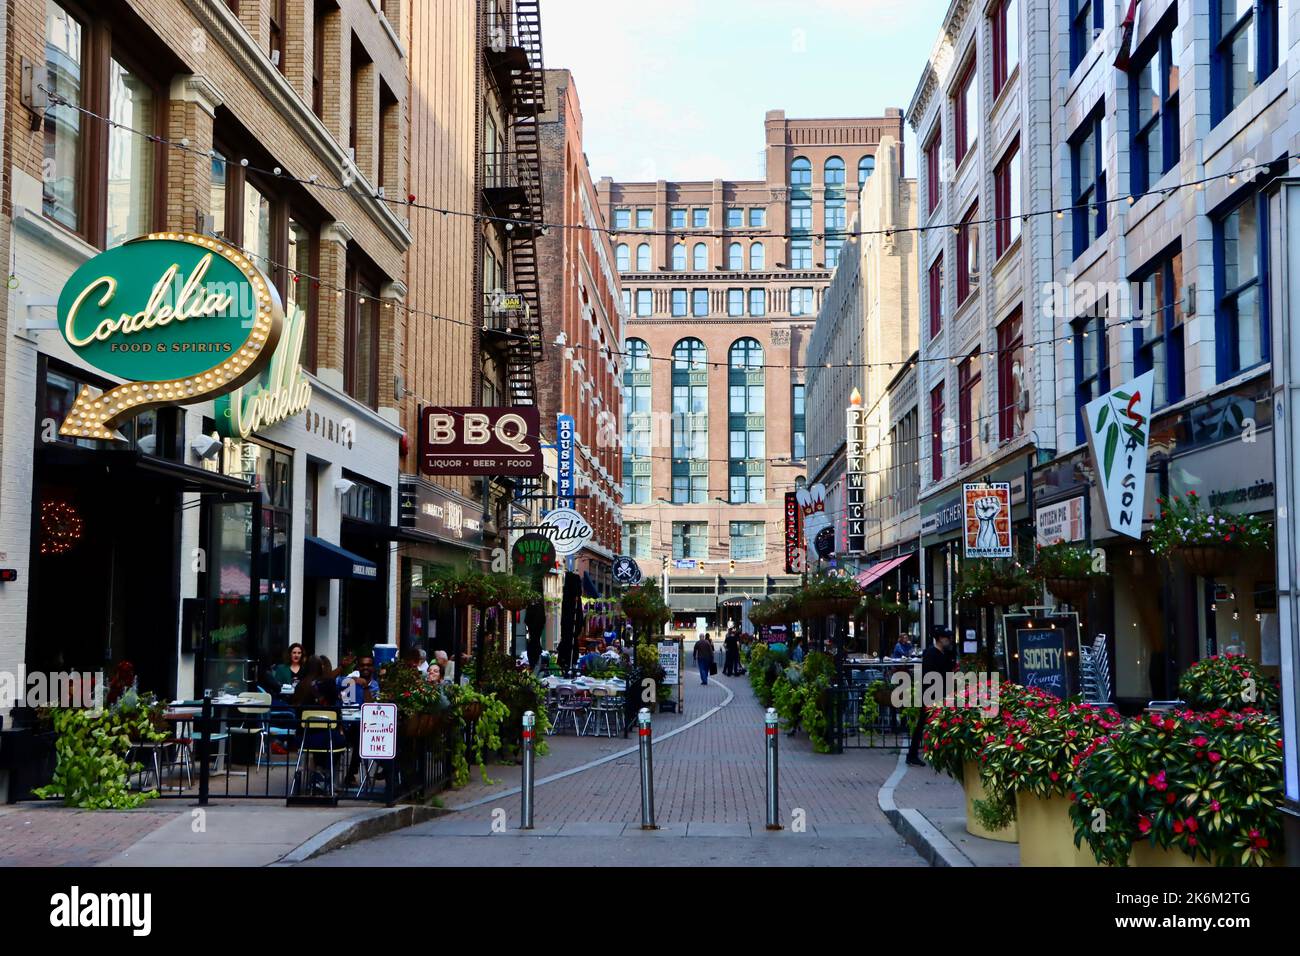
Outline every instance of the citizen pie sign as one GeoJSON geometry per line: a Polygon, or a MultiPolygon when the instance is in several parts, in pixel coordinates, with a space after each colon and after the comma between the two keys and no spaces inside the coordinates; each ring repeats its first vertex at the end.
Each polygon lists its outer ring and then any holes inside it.
{"type": "Polygon", "coordinates": [[[419,433],[419,469],[424,475],[511,476],[537,477],[543,473],[543,461],[539,438],[540,416],[537,406],[490,407],[452,407],[426,406],[421,409],[419,433]]]}

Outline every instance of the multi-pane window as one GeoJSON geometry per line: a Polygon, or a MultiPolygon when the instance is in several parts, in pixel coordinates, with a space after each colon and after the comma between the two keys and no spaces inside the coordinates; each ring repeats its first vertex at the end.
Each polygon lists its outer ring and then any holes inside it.
{"type": "Polygon", "coordinates": [[[846,207],[844,198],[827,198],[824,202],[824,212],[825,232],[844,231],[846,224],[846,207]]]}
{"type": "Polygon", "coordinates": [[[1134,369],[1136,374],[1154,371],[1152,408],[1157,409],[1180,400],[1184,393],[1183,358],[1183,334],[1179,312],[1181,295],[1182,269],[1181,251],[1162,258],[1133,284],[1134,336],[1134,369]]]}
{"type": "Polygon", "coordinates": [[[650,498],[650,476],[631,474],[627,472],[625,467],[623,486],[624,492],[624,504],[649,504],[650,498]]]}
{"type": "Polygon", "coordinates": [[[708,224],[708,214],[709,210],[706,208],[694,208],[692,211],[692,226],[695,228],[707,228],[708,224]]]}
{"type": "Polygon", "coordinates": [[[686,247],[684,243],[675,243],[672,248],[671,259],[673,271],[685,271],[686,265],[686,247]]]}
{"type": "Polygon", "coordinates": [[[702,342],[695,338],[686,338],[679,341],[673,348],[672,377],[673,501],[680,503],[706,500],[706,475],[691,474],[691,461],[708,458],[708,417],[707,352],[702,342]],[[701,479],[698,490],[700,497],[696,497],[696,478],[701,479]]]}
{"type": "Polygon", "coordinates": [[[305,368],[311,371],[316,370],[316,333],[318,284],[310,278],[317,274],[317,230],[292,215],[287,222],[288,264],[293,274],[286,277],[286,311],[296,308],[304,314],[306,332],[303,339],[300,361],[305,368]]]}
{"type": "Polygon", "coordinates": [[[627,315],[631,315],[633,310],[632,291],[624,288],[621,292],[621,296],[623,308],[623,312],[627,315]]]}
{"type": "Polygon", "coordinates": [[[1102,0],[1070,0],[1070,72],[1077,68],[1091,48],[1095,38],[1099,35],[1104,26],[1103,12],[1105,4],[1102,0]]]}
{"type": "Polygon", "coordinates": [[[824,186],[827,193],[832,195],[843,194],[845,185],[845,165],[843,159],[839,157],[831,157],[824,163],[824,186]]]}
{"type": "Polygon", "coordinates": [[[1168,23],[1144,44],[1144,48],[1133,59],[1129,74],[1129,105],[1132,142],[1130,151],[1131,193],[1141,195],[1176,164],[1179,148],[1179,69],[1177,63],[1180,42],[1175,9],[1171,9],[1168,23]]]}
{"type": "Polygon", "coordinates": [[[765,432],[760,430],[748,430],[736,429],[729,432],[729,454],[732,459],[752,459],[756,461],[763,460],[765,453],[765,432]]]}
{"type": "Polygon", "coordinates": [[[1104,110],[1098,109],[1083,125],[1071,140],[1073,207],[1073,254],[1076,259],[1098,238],[1105,232],[1107,220],[1106,191],[1106,176],[1103,163],[1104,133],[1104,110]]]}
{"type": "Polygon", "coordinates": [[[648,559],[651,554],[651,521],[628,521],[623,523],[624,547],[625,554],[636,559],[648,559]]]}
{"type": "Polygon", "coordinates": [[[943,257],[940,253],[928,270],[928,296],[929,334],[932,339],[939,334],[942,328],[944,312],[943,257]]]}
{"type": "Polygon", "coordinates": [[[745,297],[743,289],[736,288],[727,290],[727,313],[729,317],[744,316],[745,297]]]}
{"type": "Polygon", "coordinates": [[[620,243],[615,247],[616,261],[616,267],[619,272],[627,272],[631,270],[630,247],[625,243],[620,243]]]}
{"type": "Polygon", "coordinates": [[[749,250],[749,267],[750,271],[762,271],[765,267],[765,245],[761,242],[755,242],[750,245],[749,250]]]}
{"type": "Polygon", "coordinates": [[[649,502],[650,490],[649,458],[651,453],[651,436],[650,421],[651,405],[650,352],[645,340],[633,338],[626,341],[623,383],[624,389],[625,443],[623,464],[624,504],[644,504],[649,502]]]}
{"type": "Polygon", "coordinates": [[[833,239],[827,238],[825,242],[826,256],[826,264],[827,268],[833,269],[837,267],[839,263],[844,243],[844,239],[833,239]]]}
{"type": "Polygon", "coordinates": [[[1001,441],[1008,441],[1023,433],[1025,415],[1020,406],[1022,393],[1025,387],[1024,374],[1024,349],[1021,308],[1017,307],[997,328],[998,350],[998,408],[999,436],[1001,441]]]}
{"type": "Polygon", "coordinates": [[[637,228],[642,229],[651,228],[653,224],[653,210],[646,208],[638,208],[636,211],[636,224],[637,228]]]}
{"type": "Polygon", "coordinates": [[[744,209],[738,207],[727,207],[725,213],[726,228],[743,228],[744,209]]]}
{"type": "Polygon", "coordinates": [[[792,232],[810,232],[812,227],[812,204],[811,199],[792,199],[790,206],[790,227],[792,232]]]}
{"type": "Polygon", "coordinates": [[[650,352],[647,344],[643,339],[627,339],[626,356],[626,372],[646,372],[650,370],[650,352]]]}
{"type": "Polygon", "coordinates": [[[766,209],[759,207],[753,207],[748,210],[748,224],[750,228],[764,228],[766,225],[766,209]]]}
{"type": "Polygon", "coordinates": [[[729,358],[729,367],[735,369],[758,369],[764,366],[762,345],[756,340],[751,338],[743,338],[735,342],[730,349],[729,358]]]}
{"type": "Polygon", "coordinates": [[[685,317],[688,313],[688,293],[686,289],[673,289],[671,292],[671,315],[674,317],[685,317]]]}
{"type": "Polygon", "coordinates": [[[730,521],[729,526],[730,543],[729,558],[734,561],[750,561],[758,562],[766,560],[765,524],[761,521],[730,521]]]}
{"type": "Polygon", "coordinates": [[[1285,58],[1288,45],[1288,9],[1285,0],[1210,0],[1211,46],[1211,119],[1216,124],[1235,109],[1258,84],[1275,70],[1285,58]]]}
{"type": "Polygon", "coordinates": [[[808,269],[812,267],[812,244],[810,239],[794,239],[790,241],[791,259],[790,268],[795,269],[808,269]]]}
{"type": "Polygon", "coordinates": [[[944,387],[942,383],[933,388],[930,393],[931,457],[931,466],[932,480],[938,481],[943,478],[943,436],[945,409],[944,394],[944,387]]]}
{"type": "Polygon", "coordinates": [[[792,386],[792,459],[801,460],[806,457],[806,443],[805,384],[797,383],[792,386]]]}
{"type": "Polygon", "coordinates": [[[692,315],[695,317],[705,317],[709,315],[708,289],[696,289],[692,291],[692,315]]]}
{"type": "Polygon", "coordinates": [[[1216,222],[1214,231],[1217,316],[1218,381],[1222,381],[1268,360],[1270,353],[1267,301],[1262,275],[1268,260],[1266,205],[1259,194],[1252,195],[1216,222]]]}
{"type": "Polygon", "coordinates": [[[673,522],[673,558],[678,559],[704,559],[708,557],[708,522],[673,522]]]}
{"type": "Polygon", "coordinates": [[[636,290],[636,312],[637,316],[642,317],[651,316],[653,313],[653,297],[652,290],[646,289],[636,290]]]}
{"type": "Polygon", "coordinates": [[[865,184],[867,180],[874,171],[875,165],[875,157],[871,155],[861,157],[858,166],[858,184],[859,190],[865,184]]]}
{"type": "Polygon", "coordinates": [[[701,504],[707,502],[707,475],[691,475],[674,473],[672,477],[672,504],[701,504]]]}
{"type": "Polygon", "coordinates": [[[753,338],[746,337],[733,342],[728,355],[729,477],[729,499],[734,503],[763,500],[763,495],[751,497],[755,477],[760,479],[766,456],[764,407],[765,399],[764,372],[764,354],[761,344],[753,338]]]}
{"type": "Polygon", "coordinates": [[[978,203],[972,205],[959,226],[957,240],[957,254],[956,297],[959,307],[977,289],[980,276],[979,236],[980,226],[978,221],[979,211],[978,203]]]}
{"type": "Polygon", "coordinates": [[[684,372],[705,371],[707,367],[707,352],[702,342],[695,338],[689,338],[679,341],[675,346],[673,352],[673,372],[684,372]]]}
{"type": "Polygon", "coordinates": [[[1104,296],[1087,314],[1072,323],[1072,335],[1075,371],[1076,441],[1082,443],[1087,440],[1084,422],[1084,409],[1088,403],[1110,390],[1110,376],[1106,322],[1107,300],[1104,296]]]}
{"type": "Polygon", "coordinates": [[[980,429],[980,419],[982,400],[981,356],[976,352],[963,361],[958,368],[959,426],[959,465],[965,467],[981,454],[980,429]]]}
{"type": "Polygon", "coordinates": [[[740,271],[744,269],[744,252],[742,244],[738,242],[729,243],[727,257],[727,269],[734,271],[740,271]]]}
{"type": "Polygon", "coordinates": [[[733,504],[756,503],[763,503],[766,499],[766,490],[765,475],[746,475],[731,474],[729,478],[729,493],[728,502],[733,504]]]}
{"type": "Polygon", "coordinates": [[[359,402],[376,409],[379,399],[379,360],[380,332],[376,289],[378,284],[370,273],[359,265],[350,263],[347,270],[345,349],[345,391],[359,402]]]}
{"type": "Polygon", "coordinates": [[[614,225],[616,229],[626,229],[631,227],[631,211],[626,208],[619,208],[614,210],[614,225]]]}
{"type": "Polygon", "coordinates": [[[766,290],[761,288],[749,289],[749,314],[752,316],[764,316],[766,313],[766,290]]]}
{"type": "Polygon", "coordinates": [[[991,16],[993,44],[992,53],[993,77],[993,93],[994,99],[999,95],[1018,62],[1018,41],[1019,37],[1018,16],[1019,0],[1003,0],[991,16]]]}
{"type": "Polygon", "coordinates": [[[687,223],[687,211],[685,208],[678,207],[670,209],[670,221],[671,227],[676,229],[685,228],[687,223]]]}
{"type": "Polygon", "coordinates": [[[798,157],[791,163],[790,174],[791,196],[805,197],[810,195],[812,180],[812,164],[806,157],[798,157]]]}
{"type": "Polygon", "coordinates": [[[815,308],[813,291],[812,287],[797,287],[790,290],[790,314],[796,316],[813,314],[815,308]]]}
{"type": "Polygon", "coordinates": [[[977,136],[979,113],[978,101],[979,97],[978,73],[976,59],[972,57],[958,84],[954,102],[955,141],[954,146],[954,165],[960,165],[967,154],[975,144],[977,136]]]}
{"type": "Polygon", "coordinates": [[[1021,200],[1019,143],[1017,139],[1008,150],[994,172],[996,222],[995,227],[995,256],[1000,257],[1020,234],[1021,224],[1021,200]]]}
{"type": "Polygon", "coordinates": [[[941,132],[937,129],[933,136],[924,148],[926,171],[927,195],[926,213],[933,213],[938,206],[940,195],[942,160],[942,143],[941,132]]]}
{"type": "Polygon", "coordinates": [[[698,272],[707,270],[708,266],[708,257],[707,244],[700,242],[694,245],[692,251],[692,270],[698,272]]]}
{"type": "Polygon", "coordinates": [[[637,246],[636,263],[638,272],[648,272],[651,268],[651,246],[647,243],[642,243],[637,246]]]}

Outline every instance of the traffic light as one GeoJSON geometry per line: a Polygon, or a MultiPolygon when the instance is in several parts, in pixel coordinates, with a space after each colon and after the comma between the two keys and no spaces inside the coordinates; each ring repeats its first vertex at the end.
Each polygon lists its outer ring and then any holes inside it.
{"type": "Polygon", "coordinates": [[[734,574],[735,570],[735,559],[730,559],[729,562],[729,572],[734,574]]]}
{"type": "Polygon", "coordinates": [[[662,562],[662,569],[667,572],[668,568],[668,557],[665,553],[661,558],[662,562]]]}

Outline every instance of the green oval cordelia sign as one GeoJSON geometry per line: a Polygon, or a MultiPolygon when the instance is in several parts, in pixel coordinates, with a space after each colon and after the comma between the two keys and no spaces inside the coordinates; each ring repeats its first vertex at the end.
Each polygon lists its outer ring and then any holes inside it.
{"type": "Polygon", "coordinates": [[[58,319],[61,333],[76,354],[101,371],[130,381],[95,397],[84,387],[59,432],[64,436],[122,440],[116,426],[146,409],[175,404],[190,404],[228,393],[256,377],[271,359],[281,334],[284,313],[278,293],[248,256],[215,238],[189,233],[153,233],[97,255],[73,273],[58,298],[58,319]]]}

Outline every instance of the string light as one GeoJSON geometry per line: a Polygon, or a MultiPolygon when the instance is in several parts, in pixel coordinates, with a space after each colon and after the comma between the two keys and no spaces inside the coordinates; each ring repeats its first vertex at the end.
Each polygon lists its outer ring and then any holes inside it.
{"type": "Polygon", "coordinates": [[[69,502],[57,499],[47,499],[42,502],[40,522],[41,532],[40,553],[44,555],[62,555],[72,549],[81,538],[83,533],[84,523],[76,507],[69,502]]]}

